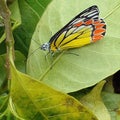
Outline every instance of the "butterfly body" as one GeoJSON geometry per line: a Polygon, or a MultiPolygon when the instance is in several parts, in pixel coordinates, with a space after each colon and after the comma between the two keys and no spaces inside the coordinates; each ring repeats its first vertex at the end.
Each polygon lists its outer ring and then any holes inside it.
{"type": "Polygon", "coordinates": [[[51,38],[49,42],[43,44],[41,47],[42,50],[48,50],[53,53],[57,51],[60,51],[68,49],[73,48],[81,47],[87,44],[89,44],[98,40],[102,39],[105,34],[106,30],[106,25],[103,19],[99,19],[99,12],[98,7],[94,5],[85,10],[79,14],[74,18],[66,25],[60,30],[52,37],[51,38]]]}

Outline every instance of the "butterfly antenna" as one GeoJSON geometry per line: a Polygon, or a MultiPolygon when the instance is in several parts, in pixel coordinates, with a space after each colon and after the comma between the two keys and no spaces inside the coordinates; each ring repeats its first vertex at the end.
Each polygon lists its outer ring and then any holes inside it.
{"type": "MultiPolygon", "coordinates": [[[[41,48],[39,47],[33,51],[28,57],[29,58],[33,53],[39,49],[41,48]]],[[[40,46],[40,44],[35,40],[33,40],[34,42],[40,46]]]]}
{"type": "Polygon", "coordinates": [[[29,56],[28,54],[28,59],[32,54],[33,56],[33,52],[34,53],[39,49],[41,48],[39,47],[33,51],[29,56]]]}
{"type": "Polygon", "coordinates": [[[78,53],[71,52],[67,52],[67,54],[72,54],[76,56],[80,56],[79,55],[78,53]]]}
{"type": "Polygon", "coordinates": [[[36,40],[33,40],[34,42],[40,46],[40,42],[39,44],[36,40]]]}

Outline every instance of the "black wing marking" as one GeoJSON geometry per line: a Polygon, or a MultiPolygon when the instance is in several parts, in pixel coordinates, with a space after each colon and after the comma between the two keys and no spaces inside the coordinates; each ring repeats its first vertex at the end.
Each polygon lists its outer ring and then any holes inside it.
{"type": "Polygon", "coordinates": [[[83,22],[87,21],[87,20],[92,18],[93,19],[97,19],[95,20],[99,19],[99,11],[97,6],[95,5],[92,6],[86,9],[79,14],[75,17],[67,24],[54,35],[52,36],[49,42],[51,44],[53,41],[54,43],[54,47],[55,45],[57,49],[56,42],[57,38],[65,31],[67,31],[72,28],[74,24],[80,22],[81,21],[85,21],[83,22]]]}

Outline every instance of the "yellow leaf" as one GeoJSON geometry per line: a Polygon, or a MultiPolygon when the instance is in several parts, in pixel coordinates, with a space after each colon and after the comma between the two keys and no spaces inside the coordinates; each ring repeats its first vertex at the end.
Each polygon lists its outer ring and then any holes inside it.
{"type": "Polygon", "coordinates": [[[16,117],[27,120],[70,120],[97,120],[97,119],[92,113],[92,112],[87,109],[78,101],[72,97],[68,95],[55,90],[46,85],[39,81],[34,79],[27,75],[20,72],[11,64],[11,77],[10,94],[9,105],[12,112],[16,117]]]}
{"type": "Polygon", "coordinates": [[[110,116],[107,110],[107,109],[102,101],[102,99],[100,95],[101,93],[101,89],[102,91],[103,86],[105,83],[105,81],[101,81],[100,83],[96,85],[90,93],[83,97],[80,101],[90,109],[91,109],[93,113],[97,116],[98,120],[111,120],[110,116]]]}

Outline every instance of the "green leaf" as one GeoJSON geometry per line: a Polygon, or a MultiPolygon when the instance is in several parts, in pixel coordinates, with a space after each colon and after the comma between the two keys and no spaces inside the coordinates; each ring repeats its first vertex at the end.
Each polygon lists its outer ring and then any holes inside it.
{"type": "Polygon", "coordinates": [[[27,56],[30,42],[36,26],[38,22],[46,7],[49,3],[51,0],[44,1],[38,0],[37,1],[33,0],[18,0],[20,12],[21,14],[22,23],[14,32],[14,36],[16,43],[15,41],[16,45],[15,43],[15,49],[19,50],[20,51],[26,56],[27,56]]]}
{"type": "MultiPolygon", "coordinates": [[[[20,51],[26,56],[27,56],[30,42],[35,29],[36,25],[38,22],[44,11],[47,6],[51,1],[52,0],[36,0],[38,1],[32,0],[16,0],[11,4],[9,6],[11,13],[11,20],[13,24],[12,29],[15,29],[14,33],[15,43],[15,49],[20,51]]],[[[0,44],[5,38],[4,29],[5,28],[0,26],[0,44]]],[[[5,45],[1,44],[0,47],[1,51],[0,52],[1,54],[5,53],[5,45]]]]}
{"type": "MultiPolygon", "coordinates": [[[[0,55],[0,94],[5,91],[3,90],[6,89],[7,83],[6,69],[5,66],[6,58],[6,54],[2,54],[4,55],[0,55]]],[[[21,52],[15,51],[15,64],[18,70],[23,71],[21,72],[25,72],[25,56],[24,58],[23,54],[19,53],[21,52]]]]}
{"type": "Polygon", "coordinates": [[[7,104],[8,106],[7,102],[8,104],[8,96],[6,95],[1,95],[0,98],[0,119],[6,114],[7,104]]]}
{"type": "Polygon", "coordinates": [[[0,87],[3,81],[6,77],[6,75],[5,70],[6,72],[5,65],[5,55],[0,55],[0,87]]]}
{"type": "Polygon", "coordinates": [[[102,97],[105,104],[111,116],[111,119],[114,120],[119,120],[120,114],[120,94],[111,93],[107,91],[103,91],[102,93],[102,97]]]}
{"type": "MultiPolygon", "coordinates": [[[[11,4],[10,3],[9,8],[11,12],[11,16],[12,30],[13,30],[18,27],[21,23],[21,18],[19,9],[18,4],[18,0],[16,0],[11,4]]],[[[3,26],[0,26],[0,54],[2,54],[6,52],[5,48],[7,48],[5,46],[5,42],[2,41],[4,41],[6,37],[4,31],[4,23],[3,26]]]]}
{"type": "Polygon", "coordinates": [[[16,27],[20,25],[21,23],[21,16],[19,7],[18,0],[15,0],[9,7],[9,8],[11,12],[11,19],[14,21],[11,21],[15,23],[13,24],[17,24],[16,27]]]}
{"type": "Polygon", "coordinates": [[[103,86],[105,83],[105,81],[101,81],[98,85],[96,85],[90,93],[86,95],[81,99],[80,100],[82,103],[90,109],[91,109],[93,113],[97,116],[98,120],[111,120],[110,115],[107,110],[107,109],[104,104],[103,102],[100,93],[101,95],[101,91],[103,87],[103,86]]]}
{"type": "Polygon", "coordinates": [[[116,120],[120,120],[120,107],[118,111],[117,110],[117,115],[116,120]]]}
{"type": "Polygon", "coordinates": [[[31,120],[74,120],[97,120],[97,118],[87,109],[78,101],[72,97],[68,95],[55,90],[47,86],[41,82],[32,78],[31,77],[16,70],[16,69],[11,63],[11,85],[10,90],[9,107],[12,113],[18,118],[24,120],[22,119],[31,120]]]}
{"type": "Polygon", "coordinates": [[[56,89],[66,92],[71,92],[75,91],[94,85],[100,81],[116,72],[116,71],[120,69],[120,43],[119,45],[120,37],[120,30],[119,32],[120,21],[119,23],[120,18],[119,14],[120,8],[120,2],[119,0],[113,1],[115,0],[106,0],[104,3],[96,0],[87,0],[87,4],[86,5],[85,1],[75,0],[57,0],[59,1],[53,0],[46,10],[44,14],[38,24],[35,32],[34,33],[31,45],[28,59],[27,64],[27,73],[36,78],[56,89]],[[56,54],[53,58],[51,55],[47,55],[47,52],[40,50],[35,50],[40,47],[40,45],[48,41],[52,35],[51,34],[56,32],[61,28],[75,16],[82,11],[92,5],[96,5],[99,7],[100,13],[100,18],[105,18],[104,21],[106,22],[107,26],[107,31],[106,35],[102,40],[97,42],[93,44],[88,45],[81,48],[73,49],[67,51],[63,53],[60,53],[56,54]],[[75,53],[80,55],[78,56],[77,56],[73,54],[67,54],[70,53],[75,53]]]}

